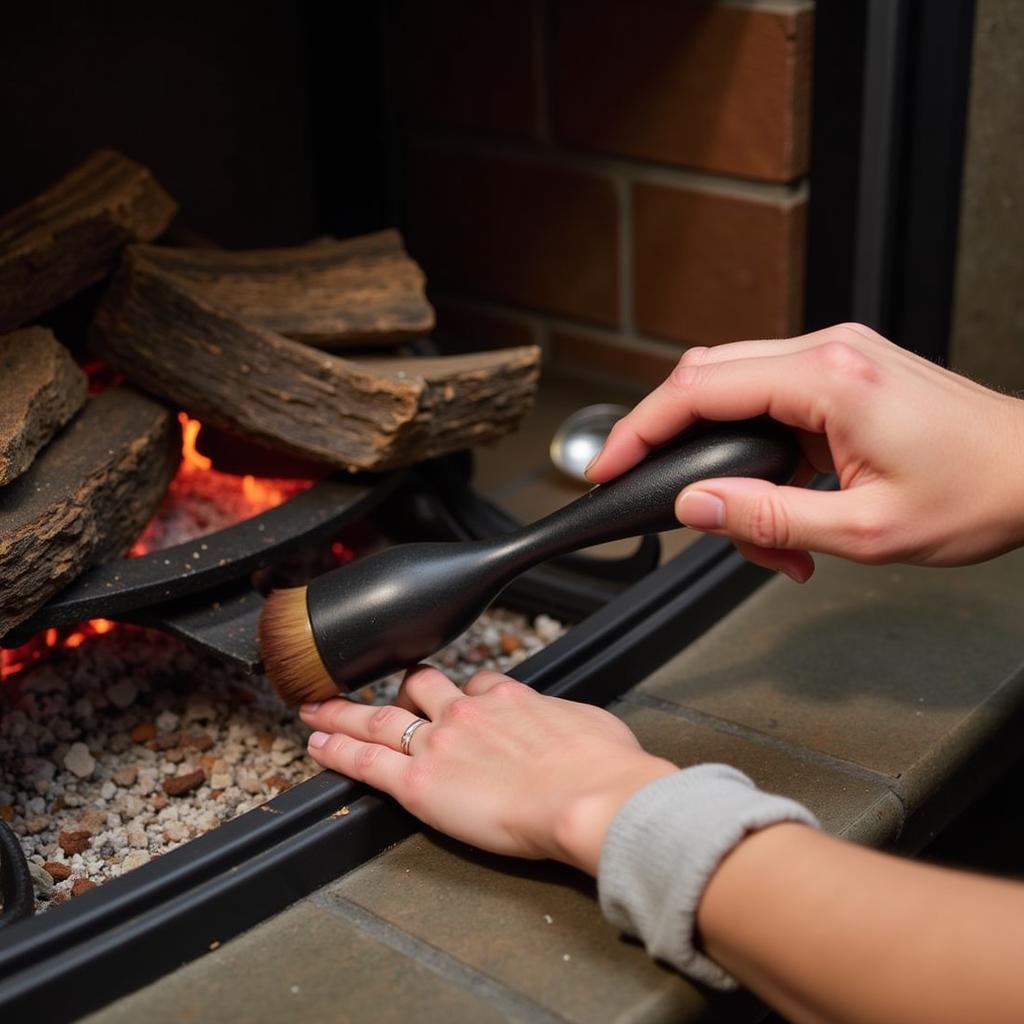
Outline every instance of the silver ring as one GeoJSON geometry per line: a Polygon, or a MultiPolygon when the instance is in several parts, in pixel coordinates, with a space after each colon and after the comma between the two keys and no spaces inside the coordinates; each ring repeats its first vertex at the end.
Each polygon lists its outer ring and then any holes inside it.
{"type": "Polygon", "coordinates": [[[401,753],[409,756],[411,740],[417,729],[422,725],[427,724],[427,720],[420,718],[415,718],[408,726],[403,733],[401,737],[400,744],[401,753]]]}

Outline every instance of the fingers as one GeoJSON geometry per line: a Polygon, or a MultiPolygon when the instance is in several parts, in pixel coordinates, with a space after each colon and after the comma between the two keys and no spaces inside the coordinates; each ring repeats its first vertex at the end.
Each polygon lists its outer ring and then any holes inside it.
{"type": "Polygon", "coordinates": [[[509,679],[507,675],[491,670],[482,670],[474,674],[462,689],[466,695],[479,696],[489,691],[496,685],[509,679]]]}
{"type": "Polygon", "coordinates": [[[666,381],[640,402],[633,411],[615,425],[600,455],[587,474],[594,483],[612,479],[697,420],[736,420],[766,414],[785,424],[812,433],[825,433],[830,414],[838,408],[854,408],[858,403],[850,400],[853,390],[879,381],[880,371],[876,361],[856,348],[837,341],[781,355],[689,365],[682,361],[666,381]]]}
{"type": "Polygon", "coordinates": [[[406,770],[412,762],[408,757],[381,744],[363,742],[340,732],[332,734],[316,731],[309,738],[309,753],[318,764],[381,790],[401,799],[406,770]]]}
{"type": "Polygon", "coordinates": [[[384,745],[393,750],[399,750],[402,737],[405,731],[419,716],[406,709],[392,705],[380,706],[363,705],[343,698],[336,698],[317,705],[305,705],[299,711],[304,722],[315,730],[330,733],[341,733],[354,740],[384,745]]]}
{"type": "Polygon", "coordinates": [[[814,551],[838,555],[859,561],[885,560],[887,528],[883,518],[872,513],[880,505],[873,496],[871,483],[858,488],[856,494],[846,491],[822,492],[793,487],[780,487],[763,480],[736,478],[704,481],[682,491],[676,503],[676,515],[682,523],[704,531],[727,536],[745,546],[743,553],[772,568],[813,568],[805,562],[783,559],[781,565],[771,553],[783,550],[794,552],[814,551]]]}
{"type": "Polygon", "coordinates": [[[811,555],[805,551],[764,548],[742,541],[735,541],[735,546],[742,556],[754,564],[776,572],[781,572],[798,583],[805,583],[813,574],[816,565],[811,555]]]}
{"type": "Polygon", "coordinates": [[[427,665],[420,665],[408,671],[396,699],[397,706],[416,713],[422,711],[432,720],[439,718],[448,704],[460,697],[462,691],[439,670],[427,665]]]}

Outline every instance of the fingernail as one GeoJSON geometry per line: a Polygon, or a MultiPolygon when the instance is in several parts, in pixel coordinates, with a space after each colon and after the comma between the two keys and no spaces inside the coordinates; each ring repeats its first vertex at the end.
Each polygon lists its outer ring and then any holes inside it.
{"type": "Polygon", "coordinates": [[[787,567],[783,567],[778,570],[796,583],[801,584],[805,583],[808,577],[800,574],[795,570],[787,567]]]}
{"type": "Polygon", "coordinates": [[[320,731],[315,731],[310,736],[308,740],[308,747],[315,749],[322,747],[326,742],[329,737],[327,733],[320,731]]]}
{"type": "Polygon", "coordinates": [[[698,529],[717,529],[723,527],[725,506],[723,501],[715,495],[700,490],[687,492],[679,501],[677,507],[677,518],[685,525],[698,529]]]}
{"type": "Polygon", "coordinates": [[[591,470],[599,460],[601,456],[602,452],[598,451],[593,457],[587,465],[584,470],[584,476],[588,476],[591,470]]]}
{"type": "Polygon", "coordinates": [[[311,714],[318,710],[321,705],[321,702],[312,702],[303,704],[300,709],[300,713],[305,714],[311,714]]]}

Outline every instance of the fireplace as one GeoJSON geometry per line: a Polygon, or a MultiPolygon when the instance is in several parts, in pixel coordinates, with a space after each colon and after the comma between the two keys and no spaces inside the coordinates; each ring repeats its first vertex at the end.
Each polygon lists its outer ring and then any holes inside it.
{"type": "MultiPolygon", "coordinates": [[[[476,488],[468,433],[444,450],[411,427],[389,448],[353,447],[327,461],[313,422],[283,434],[278,405],[271,416],[252,416],[240,374],[218,393],[172,353],[230,343],[232,373],[279,334],[317,354],[325,330],[288,282],[341,279],[353,237],[385,264],[405,298],[383,344],[351,322],[348,355],[380,380],[380,359],[414,362],[469,352],[519,396],[495,431],[510,430],[528,400],[536,358],[507,355],[540,344],[549,366],[593,381],[626,380],[638,393],[664,375],[686,345],[747,333],[780,334],[856,316],[882,329],[907,325],[950,272],[951,227],[900,201],[924,176],[933,192],[955,197],[959,169],[927,159],[962,128],[962,92],[928,90],[927,75],[967,64],[936,13],[920,11],[898,26],[856,4],[809,4],[696,6],[609,4],[587,35],[578,28],[589,4],[549,2],[520,5],[449,3],[427,22],[414,5],[387,3],[345,13],[251,4],[248,18],[194,3],[161,15],[118,4],[101,15],[47,7],[25,15],[7,69],[33,82],[43,61],[66,105],[53,107],[50,90],[19,99],[20,153],[0,190],[0,211],[15,207],[106,146],[120,151],[181,205],[166,225],[158,195],[144,220],[162,223],[119,241],[107,267],[14,328],[49,331],[73,356],[95,397],[134,387],[155,397],[159,423],[136,410],[149,450],[147,496],[117,532],[5,633],[0,813],[16,826],[34,869],[4,851],[4,911],[46,910],[0,929],[0,1007],[68,1019],[211,949],[410,832],[416,823],[362,786],[306,767],[302,732],[260,679],[254,627],[265,592],[278,581],[297,582],[386,544],[421,538],[473,538],[514,528],[515,518],[476,488]],[[691,37],[700,73],[674,81],[699,132],[680,149],[655,136],[625,136],[624,110],[600,124],[592,116],[594,69],[619,23],[691,37]],[[743,73],[702,92],[719,47],[739,37],[781,68],[769,98],[792,117],[759,136],[743,73]],[[262,319],[244,284],[257,261],[239,250],[275,251],[272,313],[288,310],[292,321],[262,319]],[[939,96],[951,116],[887,148],[924,102],[939,96]],[[869,60],[922,81],[884,95],[864,86],[869,60]],[[722,148],[700,104],[722,102],[744,129],[722,148]],[[684,302],[650,289],[662,271],[681,275],[684,302]],[[701,223],[720,250],[702,254],[682,228],[701,223]],[[170,346],[142,350],[151,309],[170,346]],[[98,59],[120,71],[80,81],[83,61],[98,59]],[[40,757],[37,723],[56,711],[52,742],[40,757]],[[747,263],[730,256],[729,232],[748,243],[747,263]],[[465,76],[505,83],[469,96],[465,76]],[[718,287],[726,276],[748,301],[731,303],[718,287]],[[862,126],[840,138],[837,110],[862,126]],[[506,63],[485,58],[500,39],[506,63]],[[760,140],[755,152],[741,146],[744,131],[760,140]],[[571,62],[543,62],[557,47],[571,62]],[[170,331],[186,315],[190,331],[170,331]]],[[[459,676],[490,664],[552,694],[605,703],[704,630],[766,578],[718,539],[704,538],[664,565],[651,538],[624,559],[571,557],[525,575],[440,664],[459,676]]],[[[424,385],[438,406],[464,378],[441,374],[424,385]]],[[[942,330],[913,347],[943,356],[942,330]]],[[[371,701],[393,693],[393,679],[360,694],[371,701]]],[[[660,102],[630,94],[655,124],[660,102]]],[[[332,387],[351,381],[334,367],[332,387]]]]}

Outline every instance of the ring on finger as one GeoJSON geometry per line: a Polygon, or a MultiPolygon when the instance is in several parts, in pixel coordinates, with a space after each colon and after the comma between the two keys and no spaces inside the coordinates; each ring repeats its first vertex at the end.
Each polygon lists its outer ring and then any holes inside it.
{"type": "Polygon", "coordinates": [[[427,723],[426,719],[417,717],[407,726],[402,735],[400,741],[400,749],[402,754],[406,755],[410,755],[410,746],[412,738],[418,728],[427,723]]]}

